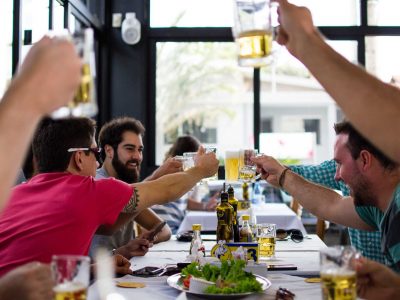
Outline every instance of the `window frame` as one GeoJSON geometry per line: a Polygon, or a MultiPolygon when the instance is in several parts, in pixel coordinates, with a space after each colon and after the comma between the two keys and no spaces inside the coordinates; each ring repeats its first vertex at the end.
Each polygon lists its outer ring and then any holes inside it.
{"type": "MultiPolygon", "coordinates": [[[[148,137],[149,141],[147,149],[149,153],[149,166],[155,166],[156,152],[156,134],[155,130],[156,126],[156,59],[156,48],[157,42],[234,42],[230,27],[200,27],[194,28],[186,27],[154,28],[150,27],[150,0],[144,6],[146,19],[145,24],[148,31],[145,37],[147,40],[149,52],[148,61],[149,68],[148,79],[148,84],[149,104],[147,112],[147,117],[149,121],[147,125],[148,137]]],[[[360,65],[365,66],[366,60],[366,52],[365,37],[370,35],[377,36],[400,36],[400,26],[372,26],[368,25],[368,1],[359,1],[359,5],[360,25],[354,26],[319,26],[318,29],[327,39],[341,41],[355,41],[357,44],[357,60],[360,65]]],[[[259,137],[261,130],[261,107],[260,98],[261,94],[260,69],[254,67],[253,74],[253,121],[254,146],[257,150],[260,144],[259,137]]]]}

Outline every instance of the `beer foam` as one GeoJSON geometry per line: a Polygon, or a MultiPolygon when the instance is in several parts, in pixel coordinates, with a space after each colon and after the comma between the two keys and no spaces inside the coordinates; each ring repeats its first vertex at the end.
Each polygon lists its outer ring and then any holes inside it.
{"type": "Polygon", "coordinates": [[[239,156],[239,151],[226,151],[225,154],[225,158],[237,158],[238,160],[239,156]]]}
{"type": "Polygon", "coordinates": [[[343,268],[333,268],[322,270],[321,269],[320,275],[323,276],[325,275],[330,276],[353,276],[357,273],[353,270],[351,270],[341,267],[343,268]]]}
{"type": "Polygon", "coordinates": [[[53,290],[55,293],[66,292],[75,292],[86,289],[86,286],[83,284],[79,282],[67,282],[59,284],[53,288],[53,290]]]}

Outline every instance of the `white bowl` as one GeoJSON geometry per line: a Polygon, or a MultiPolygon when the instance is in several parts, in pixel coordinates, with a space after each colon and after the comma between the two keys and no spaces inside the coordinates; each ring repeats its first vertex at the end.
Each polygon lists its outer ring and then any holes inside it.
{"type": "Polygon", "coordinates": [[[208,286],[215,285],[215,283],[211,282],[201,278],[191,277],[190,279],[189,292],[196,293],[204,293],[205,290],[208,286]]]}

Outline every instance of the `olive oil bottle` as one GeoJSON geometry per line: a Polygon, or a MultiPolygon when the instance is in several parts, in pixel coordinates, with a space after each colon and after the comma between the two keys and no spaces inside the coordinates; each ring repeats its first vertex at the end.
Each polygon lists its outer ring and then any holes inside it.
{"type": "Polygon", "coordinates": [[[239,228],[237,211],[238,209],[238,201],[235,197],[234,194],[234,190],[232,186],[230,185],[228,189],[228,200],[229,204],[233,207],[233,215],[232,222],[234,238],[234,242],[239,242],[240,237],[239,236],[239,228]]]}
{"type": "Polygon", "coordinates": [[[233,222],[232,223],[234,211],[233,207],[229,204],[228,199],[229,198],[228,193],[222,191],[221,196],[221,201],[219,205],[218,205],[216,209],[218,222],[216,234],[217,242],[224,239],[228,243],[234,241],[233,222]]]}

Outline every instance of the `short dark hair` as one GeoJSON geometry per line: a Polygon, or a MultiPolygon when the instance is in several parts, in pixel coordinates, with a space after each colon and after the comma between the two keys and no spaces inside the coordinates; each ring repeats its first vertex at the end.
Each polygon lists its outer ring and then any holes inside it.
{"type": "Polygon", "coordinates": [[[354,128],[350,122],[346,121],[341,121],[343,122],[335,123],[334,127],[336,134],[348,134],[348,139],[347,146],[351,154],[353,159],[357,159],[359,157],[361,150],[366,150],[376,157],[377,159],[385,169],[389,169],[392,170],[398,166],[398,164],[390,159],[383,153],[373,145],[365,138],[354,128]]]}
{"type": "Polygon", "coordinates": [[[186,136],[181,136],[176,139],[175,143],[174,143],[166,154],[166,158],[171,157],[173,157],[177,155],[183,155],[183,153],[188,152],[196,152],[200,146],[201,144],[199,140],[193,136],[189,135],[184,135],[186,136]]]}
{"type": "MultiPolygon", "coordinates": [[[[131,131],[138,135],[144,136],[145,129],[142,123],[138,120],[134,118],[130,117],[120,117],[112,120],[104,124],[100,130],[98,139],[100,148],[104,148],[105,145],[109,145],[116,149],[118,145],[122,142],[122,137],[123,133],[127,131],[131,131]]],[[[105,157],[105,151],[102,152],[103,160],[105,157]]]]}
{"type": "Polygon", "coordinates": [[[71,157],[73,153],[66,151],[70,148],[86,147],[90,148],[95,134],[96,126],[94,120],[82,117],[80,118],[71,118],[54,120],[50,118],[44,118],[40,123],[34,137],[32,145],[33,149],[33,154],[36,160],[39,173],[50,172],[64,172],[68,167],[71,157]]]}

